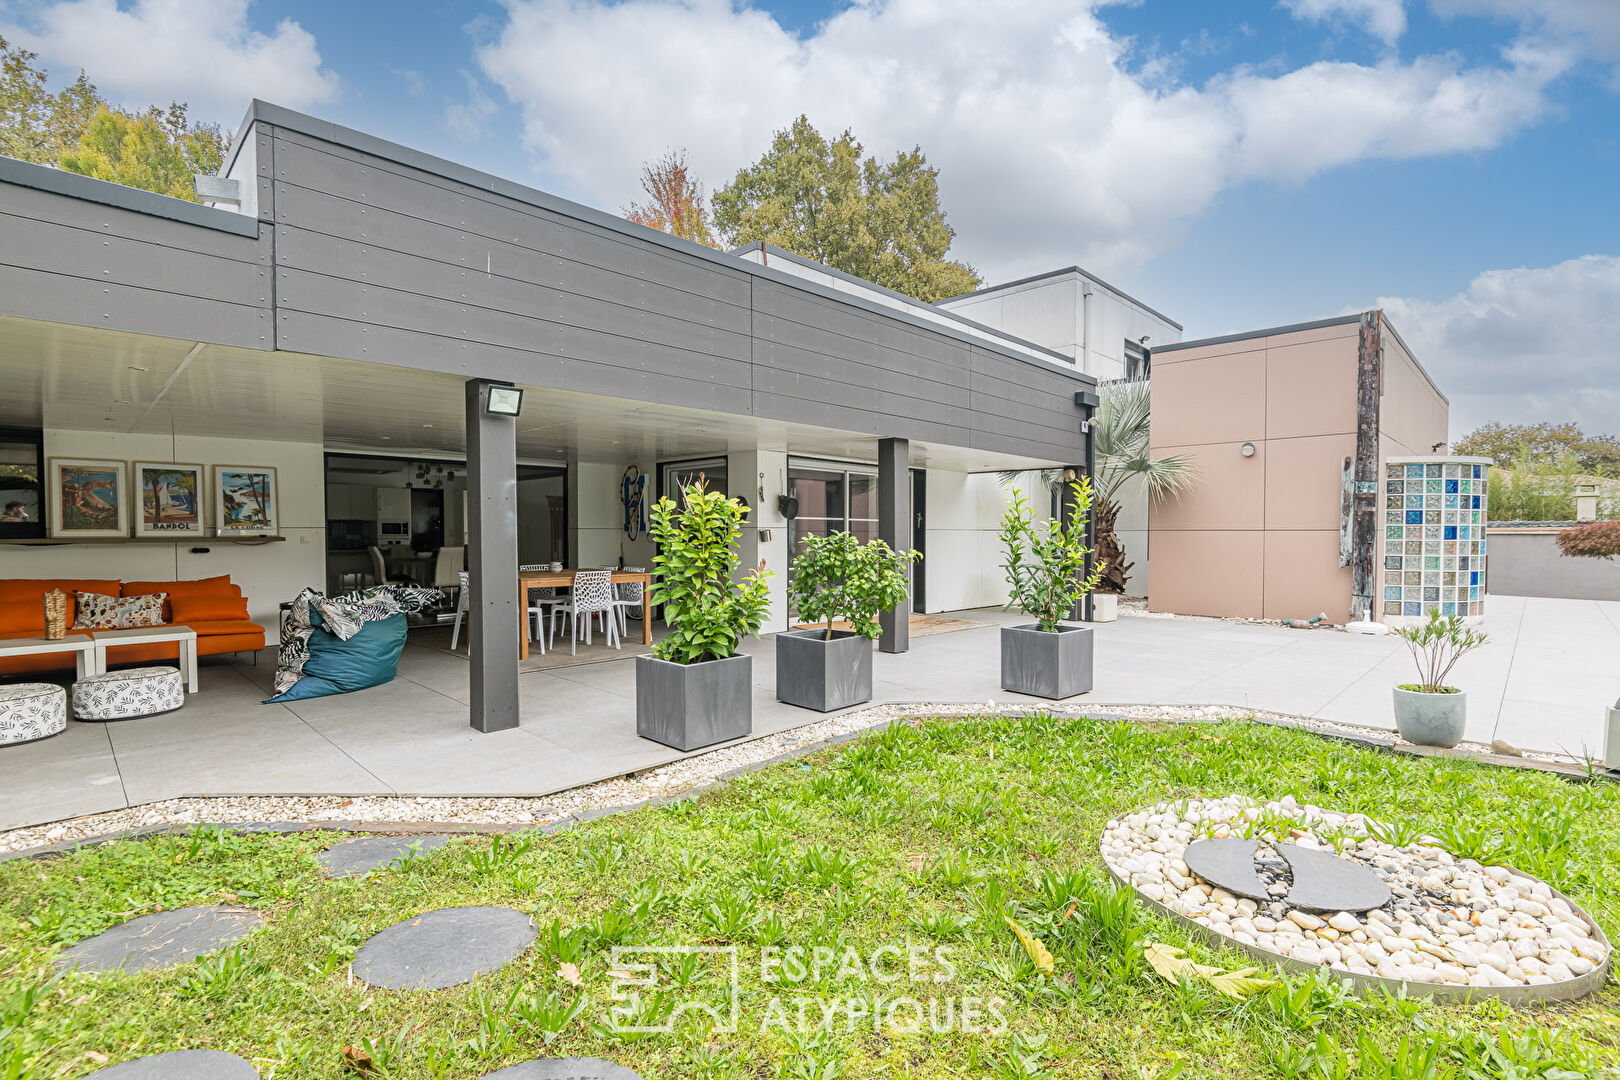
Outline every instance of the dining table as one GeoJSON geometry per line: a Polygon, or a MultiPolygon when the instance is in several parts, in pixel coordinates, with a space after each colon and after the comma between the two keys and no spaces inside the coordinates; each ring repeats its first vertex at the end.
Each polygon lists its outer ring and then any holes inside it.
{"type": "MultiPolygon", "coordinates": [[[[519,612],[522,631],[520,638],[520,659],[528,659],[530,651],[530,623],[527,612],[527,594],[530,589],[543,587],[562,588],[572,587],[577,570],[565,568],[561,570],[521,570],[518,574],[520,603],[519,612]]],[[[611,580],[614,585],[636,583],[642,583],[643,609],[642,625],[644,645],[652,645],[651,618],[648,601],[653,575],[647,571],[611,570],[611,580]]]]}

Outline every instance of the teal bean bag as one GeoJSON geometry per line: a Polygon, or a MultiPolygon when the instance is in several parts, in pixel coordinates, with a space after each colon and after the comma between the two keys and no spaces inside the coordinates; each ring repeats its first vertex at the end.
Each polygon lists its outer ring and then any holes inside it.
{"type": "Polygon", "coordinates": [[[312,611],[307,658],[303,665],[303,676],[283,693],[264,702],[277,703],[345,693],[384,684],[395,678],[407,631],[407,616],[403,613],[365,623],[361,629],[345,641],[321,627],[319,612],[312,611]]]}

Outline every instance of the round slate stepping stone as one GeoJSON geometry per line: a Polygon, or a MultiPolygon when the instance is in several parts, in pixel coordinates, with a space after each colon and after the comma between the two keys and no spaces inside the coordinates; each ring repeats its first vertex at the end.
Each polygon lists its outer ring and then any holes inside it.
{"type": "Polygon", "coordinates": [[[1259,845],[1258,840],[1241,838],[1200,839],[1186,846],[1182,857],[1188,868],[1197,876],[1236,895],[1260,901],[1271,901],[1268,884],[1256,871],[1255,858],[1259,845]]]}
{"type": "Polygon", "coordinates": [[[56,962],[60,969],[93,972],[120,970],[130,972],[166,968],[189,962],[199,956],[214,952],[247,936],[263,920],[252,910],[221,906],[196,906],[151,914],[137,918],[74,944],[58,956],[56,962]]]}
{"type": "Polygon", "coordinates": [[[1286,899],[1292,905],[1310,910],[1357,912],[1381,907],[1391,901],[1392,893],[1388,885],[1365,864],[1327,852],[1284,843],[1276,849],[1289,862],[1294,880],[1286,899]]]}
{"type": "Polygon", "coordinates": [[[187,1050],[163,1053],[135,1059],[90,1073],[84,1080],[258,1080],[259,1072],[249,1061],[235,1055],[212,1050],[187,1050]]]}
{"type": "Polygon", "coordinates": [[[444,835],[421,835],[417,836],[368,836],[337,842],[316,856],[331,877],[357,876],[411,857],[411,847],[418,844],[421,854],[445,846],[452,837],[444,835]]]}
{"type": "Polygon", "coordinates": [[[485,1076],[481,1080],[641,1080],[639,1074],[621,1066],[595,1058],[552,1058],[533,1060],[498,1070],[485,1076]]]}
{"type": "Polygon", "coordinates": [[[464,983],[484,972],[498,969],[524,951],[537,933],[531,919],[524,913],[504,907],[465,907],[435,910],[395,924],[372,937],[358,951],[352,966],[353,973],[369,985],[387,989],[442,989],[464,983]]]}

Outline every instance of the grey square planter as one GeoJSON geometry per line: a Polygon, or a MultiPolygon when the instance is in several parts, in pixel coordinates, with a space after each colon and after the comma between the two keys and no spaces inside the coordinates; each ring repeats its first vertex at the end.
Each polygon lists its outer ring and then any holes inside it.
{"type": "Polygon", "coordinates": [[[685,751],[743,737],[751,733],[752,656],[740,654],[726,659],[689,665],[676,664],[645,655],[636,657],[637,733],[642,737],[685,751]]]}
{"type": "Polygon", "coordinates": [[[1004,690],[1051,699],[1062,699],[1091,691],[1093,684],[1093,632],[1091,628],[1061,625],[1056,632],[1041,632],[1035,624],[1001,628],[1001,685],[1004,690]]]}
{"type": "Polygon", "coordinates": [[[851,631],[834,631],[831,640],[824,639],[825,630],[799,630],[779,633],[775,636],[777,700],[823,713],[872,700],[873,695],[873,646],[872,641],[851,631]]]}

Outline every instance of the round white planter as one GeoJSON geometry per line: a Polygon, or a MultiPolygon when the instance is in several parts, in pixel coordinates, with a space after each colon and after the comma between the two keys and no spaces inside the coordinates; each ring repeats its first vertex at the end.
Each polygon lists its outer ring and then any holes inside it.
{"type": "Polygon", "coordinates": [[[1397,731],[1404,740],[1415,744],[1442,747],[1453,747],[1462,741],[1466,722],[1466,693],[1432,694],[1405,690],[1396,686],[1393,690],[1394,711],[1397,731]]]}

